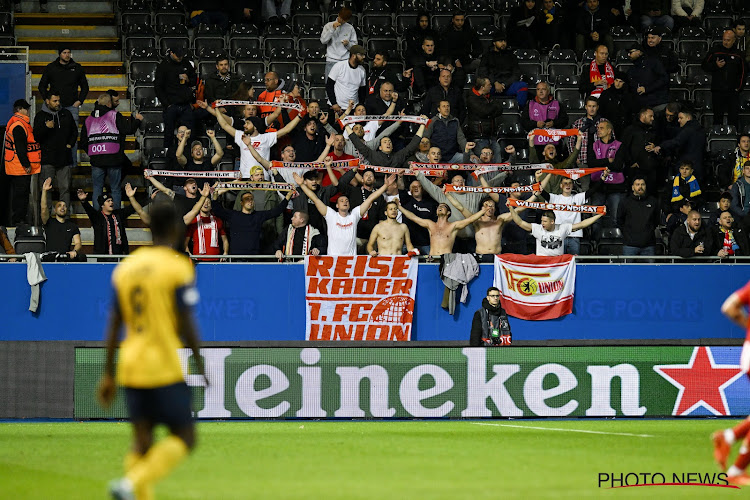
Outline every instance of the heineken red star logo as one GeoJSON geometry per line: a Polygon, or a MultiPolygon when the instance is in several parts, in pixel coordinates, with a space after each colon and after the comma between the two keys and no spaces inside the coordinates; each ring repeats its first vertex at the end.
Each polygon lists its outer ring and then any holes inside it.
{"type": "Polygon", "coordinates": [[[674,385],[679,391],[672,414],[676,416],[688,415],[701,406],[716,415],[730,415],[725,392],[726,388],[743,375],[738,365],[720,365],[715,363],[710,348],[706,347],[695,347],[689,362],[684,365],[660,365],[654,366],[654,370],[674,385]]]}

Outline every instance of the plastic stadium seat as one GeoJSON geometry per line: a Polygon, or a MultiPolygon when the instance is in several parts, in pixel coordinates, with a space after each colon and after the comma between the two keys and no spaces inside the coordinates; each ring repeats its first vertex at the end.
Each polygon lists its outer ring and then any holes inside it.
{"type": "Polygon", "coordinates": [[[295,0],[292,4],[291,11],[297,13],[311,13],[316,12],[320,13],[320,5],[318,1],[314,0],[295,0]]]}
{"type": "Polygon", "coordinates": [[[260,32],[258,28],[254,25],[250,24],[238,24],[233,25],[230,30],[229,34],[230,38],[238,37],[259,36],[260,32]]]}
{"type": "Polygon", "coordinates": [[[636,31],[632,26],[626,25],[612,27],[610,32],[614,40],[615,39],[619,39],[628,38],[635,42],[638,38],[638,35],[636,31]]]}
{"type": "Polygon", "coordinates": [[[397,7],[398,14],[400,15],[396,18],[400,17],[401,13],[411,12],[426,11],[424,0],[401,0],[397,7]]]}
{"type": "Polygon", "coordinates": [[[154,0],[153,4],[155,11],[170,12],[184,12],[184,7],[181,0],[154,0]]]}
{"type": "Polygon", "coordinates": [[[704,16],[703,25],[707,32],[713,32],[718,29],[724,30],[725,29],[731,29],[732,24],[733,20],[732,16],[714,15],[707,15],[709,16],[704,16]]]}
{"type": "Polygon", "coordinates": [[[513,51],[516,56],[519,62],[530,62],[528,61],[537,62],[541,62],[541,57],[539,52],[535,49],[516,49],[513,51]]]}
{"type": "Polygon", "coordinates": [[[704,40],[697,40],[690,39],[686,40],[680,40],[677,45],[678,49],[678,55],[680,59],[688,62],[689,63],[700,63],[704,58],[708,50],[708,43],[704,40]]]}
{"type": "Polygon", "coordinates": [[[475,29],[479,27],[490,27],[496,29],[494,16],[491,14],[487,14],[473,13],[475,11],[468,11],[472,12],[467,19],[471,23],[471,27],[475,29]]]}
{"type": "Polygon", "coordinates": [[[529,86],[535,86],[536,83],[542,80],[541,76],[543,72],[542,69],[542,64],[539,62],[519,62],[519,66],[521,70],[522,74],[522,80],[529,84],[529,86]]]}
{"type": "Polygon", "coordinates": [[[288,59],[296,57],[295,43],[293,39],[284,37],[286,38],[266,38],[264,41],[264,47],[263,54],[265,58],[270,60],[279,59],[288,59]],[[291,53],[292,57],[288,57],[291,53]]]}
{"type": "Polygon", "coordinates": [[[319,36],[322,31],[323,25],[323,15],[319,12],[317,13],[312,13],[294,14],[292,21],[293,31],[300,36],[311,36],[315,34],[319,36]]]}
{"type": "Polygon", "coordinates": [[[201,37],[195,39],[193,46],[195,55],[202,60],[206,59],[210,60],[211,58],[215,59],[218,55],[227,53],[226,51],[223,38],[211,37],[201,37]]]}
{"type": "Polygon", "coordinates": [[[197,68],[196,69],[199,77],[204,80],[210,75],[216,73],[216,65],[215,60],[206,60],[197,64],[197,68]]]}
{"type": "Polygon", "coordinates": [[[118,3],[119,11],[124,13],[137,12],[149,12],[150,9],[149,0],[119,0],[118,3]]]}
{"type": "Polygon", "coordinates": [[[232,38],[229,43],[229,52],[232,58],[239,60],[262,60],[263,58],[260,39],[256,38],[232,38]]]}
{"type": "Polygon", "coordinates": [[[357,8],[358,6],[357,4],[347,0],[332,0],[329,5],[329,10],[328,8],[329,15],[337,14],[345,6],[350,8],[354,14],[358,12],[357,8]]]}
{"type": "Polygon", "coordinates": [[[555,87],[558,89],[569,89],[567,88],[578,89],[579,87],[579,75],[563,75],[561,74],[556,77],[554,81],[555,87]]]}
{"type": "Polygon", "coordinates": [[[502,103],[503,113],[509,113],[507,114],[515,113],[519,113],[520,109],[517,101],[515,97],[508,97],[502,96],[496,99],[502,103]]]}
{"type": "Polygon", "coordinates": [[[149,49],[155,51],[156,47],[156,42],[155,37],[128,37],[125,41],[125,53],[126,57],[135,57],[141,59],[145,58],[145,51],[149,49]]]}
{"type": "Polygon", "coordinates": [[[310,100],[317,100],[321,102],[321,106],[325,105],[327,100],[326,87],[310,87],[308,94],[310,100]]]}
{"type": "Polygon", "coordinates": [[[586,49],[583,53],[579,62],[582,64],[588,64],[594,59],[595,55],[594,49],[586,49]]]}
{"type": "Polygon", "coordinates": [[[509,114],[507,115],[502,115],[498,118],[499,124],[498,130],[500,137],[526,137],[526,133],[521,124],[519,115],[513,114],[509,114]]]}
{"type": "Polygon", "coordinates": [[[178,46],[182,48],[186,54],[189,49],[190,42],[188,37],[161,37],[159,40],[159,50],[162,55],[166,55],[168,49],[178,46]]]}
{"type": "Polygon", "coordinates": [[[600,255],[622,255],[622,249],[623,245],[622,238],[622,233],[619,227],[602,227],[599,231],[597,239],[598,240],[597,249],[597,253],[600,255]]]}
{"type": "MultiPolygon", "coordinates": [[[[451,22],[452,14],[436,13],[431,16],[431,27],[436,30],[440,31],[448,26],[451,22]]],[[[438,11],[432,11],[435,12],[440,12],[438,11]]]]}
{"type": "Polygon", "coordinates": [[[371,29],[376,28],[376,32],[375,36],[383,36],[379,33],[383,32],[382,28],[388,28],[395,34],[395,28],[393,24],[393,19],[390,14],[384,13],[378,14],[365,14],[362,19],[362,28],[365,34],[373,34],[371,29]]]}
{"type": "Polygon", "coordinates": [[[576,64],[568,63],[552,63],[548,65],[547,71],[548,75],[550,81],[557,81],[560,77],[570,78],[577,77],[579,73],[578,67],[576,64]]]}
{"type": "Polygon", "coordinates": [[[133,92],[133,99],[137,108],[142,111],[157,110],[161,110],[161,104],[157,97],[153,86],[136,86],[133,92]]]}
{"type": "Polygon", "coordinates": [[[683,76],[678,73],[671,73],[670,76],[670,88],[684,88],[685,86],[685,80],[683,76]]]}
{"type": "Polygon", "coordinates": [[[564,104],[567,109],[584,109],[583,101],[584,102],[579,91],[576,89],[556,89],[554,95],[555,99],[564,104]]]}
{"type": "Polygon", "coordinates": [[[369,13],[391,13],[391,8],[387,1],[379,0],[366,0],[362,8],[362,11],[365,15],[369,13]]]}
{"type": "Polygon", "coordinates": [[[710,138],[725,136],[732,136],[736,137],[737,133],[736,128],[732,125],[716,125],[711,128],[710,133],[710,138]]]}
{"type": "Polygon", "coordinates": [[[186,28],[186,19],[184,13],[174,12],[167,13],[157,13],[154,17],[154,24],[156,27],[157,32],[162,33],[164,29],[169,26],[181,26],[186,28]]]}
{"type": "Polygon", "coordinates": [[[221,26],[217,25],[211,25],[200,23],[195,31],[195,35],[198,37],[202,36],[223,37],[225,32],[225,31],[221,26]]]}
{"type": "Polygon", "coordinates": [[[554,49],[549,51],[548,56],[548,62],[550,63],[554,62],[577,63],[577,57],[575,51],[571,49],[554,49]]]}
{"type": "Polygon", "coordinates": [[[300,69],[299,65],[295,62],[271,62],[269,65],[269,71],[273,71],[277,73],[281,79],[287,80],[290,79],[296,81],[299,77],[300,73],[300,69]]]}
{"type": "Polygon", "coordinates": [[[742,112],[750,112],[750,91],[745,90],[740,93],[740,107],[742,112]]]}
{"type": "Polygon", "coordinates": [[[236,62],[234,66],[234,71],[245,78],[249,80],[255,76],[256,81],[262,82],[266,71],[265,63],[261,62],[236,62]]]}
{"type": "Polygon", "coordinates": [[[706,111],[713,111],[713,106],[710,88],[696,88],[693,92],[693,101],[696,109],[700,109],[706,111]]]}
{"type": "Polygon", "coordinates": [[[153,84],[155,80],[155,74],[158,63],[153,61],[136,61],[130,63],[129,74],[130,80],[137,84],[149,83],[153,84]]]}
{"type": "Polygon", "coordinates": [[[722,136],[717,136],[709,138],[708,143],[709,154],[713,157],[733,152],[736,149],[737,145],[736,135],[732,137],[722,136]]]}
{"type": "Polygon", "coordinates": [[[321,86],[325,87],[326,82],[325,77],[325,62],[306,62],[303,67],[303,73],[305,80],[313,86],[321,86]]]}
{"type": "Polygon", "coordinates": [[[711,75],[706,73],[702,68],[700,64],[688,64],[686,67],[686,76],[688,84],[695,85],[699,87],[704,87],[709,88],[711,81],[711,75]]]}
{"type": "Polygon", "coordinates": [[[689,101],[690,95],[688,89],[684,88],[671,88],[668,92],[668,102],[678,102],[685,103],[689,101]]]}
{"type": "Polygon", "coordinates": [[[121,16],[121,24],[123,33],[127,34],[142,33],[144,29],[146,29],[153,33],[151,13],[146,12],[137,12],[133,13],[123,13],[121,16]]]}
{"type": "Polygon", "coordinates": [[[491,25],[483,25],[472,28],[477,34],[480,37],[493,37],[498,30],[497,26],[491,25]]]}
{"type": "Polygon", "coordinates": [[[367,55],[368,59],[373,58],[377,52],[385,51],[391,59],[401,60],[399,49],[398,40],[391,38],[369,38],[367,42],[367,55]]]}
{"type": "Polygon", "coordinates": [[[306,61],[314,61],[325,60],[326,47],[321,44],[319,38],[303,38],[298,40],[298,59],[306,61]]]}
{"type": "Polygon", "coordinates": [[[691,27],[687,26],[689,27],[684,27],[679,30],[678,36],[680,40],[693,39],[700,39],[704,40],[708,37],[704,29],[699,27],[691,27]]]}
{"type": "Polygon", "coordinates": [[[416,21],[418,17],[418,13],[399,13],[396,17],[396,27],[398,32],[402,34],[408,29],[412,28],[416,25],[416,21]]]}
{"type": "Polygon", "coordinates": [[[371,37],[396,39],[398,35],[395,27],[391,25],[392,26],[371,26],[369,36],[371,37]]]}
{"type": "Polygon", "coordinates": [[[452,12],[455,8],[452,0],[427,0],[428,10],[438,13],[452,12]]]}
{"type": "MultiPolygon", "coordinates": [[[[475,25],[477,24],[473,21],[477,14],[487,14],[492,15],[492,2],[489,0],[467,0],[464,11],[471,13],[472,19],[472,24],[475,25]]],[[[494,25],[494,18],[493,23],[494,25]]]]}

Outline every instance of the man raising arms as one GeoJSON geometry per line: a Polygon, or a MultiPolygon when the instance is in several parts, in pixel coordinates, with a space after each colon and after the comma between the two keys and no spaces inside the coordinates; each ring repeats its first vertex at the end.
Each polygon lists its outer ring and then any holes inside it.
{"type": "Polygon", "coordinates": [[[398,204],[394,201],[389,201],[386,205],[386,220],[378,223],[372,230],[367,246],[367,250],[370,256],[385,255],[402,255],[402,250],[404,246],[411,251],[415,251],[412,245],[408,227],[404,224],[397,221],[399,210],[398,204]],[[377,242],[377,251],[374,249],[377,242]]]}
{"type": "Polygon", "coordinates": [[[367,212],[374,200],[383,195],[389,185],[396,182],[396,173],[387,178],[384,184],[350,212],[350,204],[348,196],[340,195],[336,203],[336,211],[332,210],[316,196],[315,192],[306,185],[302,177],[294,172],[294,179],[304,193],[314,204],[327,223],[328,233],[328,255],[357,255],[356,242],[356,232],[357,226],[363,214],[367,212]]]}
{"type": "Polygon", "coordinates": [[[437,222],[420,218],[400,205],[398,205],[403,215],[408,219],[429,231],[430,237],[430,256],[440,256],[444,254],[451,253],[453,248],[458,231],[477,221],[484,215],[492,213],[492,208],[484,208],[468,218],[452,222],[447,221],[452,211],[446,203],[440,203],[437,208],[437,222]]]}

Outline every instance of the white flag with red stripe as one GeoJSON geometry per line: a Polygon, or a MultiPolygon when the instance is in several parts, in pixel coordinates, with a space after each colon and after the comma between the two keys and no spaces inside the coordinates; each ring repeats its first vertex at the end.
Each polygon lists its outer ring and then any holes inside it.
{"type": "Polygon", "coordinates": [[[555,256],[551,257],[531,255],[503,254],[495,256],[494,284],[500,291],[501,305],[509,315],[526,320],[545,320],[557,318],[572,313],[576,271],[575,258],[571,255],[555,256]]]}

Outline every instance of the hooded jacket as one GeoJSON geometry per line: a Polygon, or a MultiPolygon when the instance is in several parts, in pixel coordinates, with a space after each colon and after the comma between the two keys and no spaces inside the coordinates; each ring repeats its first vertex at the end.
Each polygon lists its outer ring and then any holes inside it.
{"type": "Polygon", "coordinates": [[[180,62],[175,61],[170,54],[157,66],[154,85],[157,97],[161,101],[165,108],[171,105],[180,105],[191,104],[194,100],[193,86],[196,84],[196,74],[195,70],[187,57],[183,58],[180,62]],[[188,78],[185,83],[180,83],[180,74],[186,74],[188,78]]]}
{"type": "Polygon", "coordinates": [[[498,317],[502,315],[508,316],[507,315],[499,302],[497,308],[490,305],[486,297],[482,301],[482,308],[476,311],[473,318],[470,335],[470,346],[475,347],[481,347],[483,344],[482,339],[484,335],[484,327],[482,319],[482,310],[485,309],[490,317],[498,317]]]}
{"type": "Polygon", "coordinates": [[[47,99],[49,95],[49,90],[54,89],[60,92],[61,104],[64,108],[72,106],[74,102],[79,101],[83,103],[89,91],[89,87],[83,67],[72,59],[68,64],[61,64],[59,56],[57,59],[46,66],[38,85],[39,92],[43,99],[47,99]]]}
{"type": "Polygon", "coordinates": [[[72,159],[71,153],[78,136],[78,130],[71,112],[62,107],[56,112],[51,111],[45,103],[35,117],[33,130],[34,136],[41,146],[42,156],[41,165],[51,165],[55,167],[62,167],[71,165],[72,159]],[[53,128],[47,128],[46,121],[53,121],[53,128]]]}
{"type": "Polygon", "coordinates": [[[658,59],[643,55],[634,61],[634,66],[629,70],[627,75],[629,88],[636,97],[639,108],[656,106],[668,103],[669,76],[661,63],[658,59]],[[637,95],[637,89],[641,86],[645,88],[645,93],[641,95],[637,95]]]}

